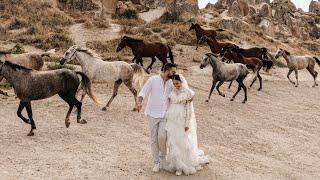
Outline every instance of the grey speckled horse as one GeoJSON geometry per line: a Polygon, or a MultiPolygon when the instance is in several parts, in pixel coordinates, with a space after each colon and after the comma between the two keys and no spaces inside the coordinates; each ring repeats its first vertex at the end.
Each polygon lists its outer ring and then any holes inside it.
{"type": "Polygon", "coordinates": [[[202,69],[206,67],[209,63],[211,65],[213,69],[212,74],[213,80],[211,89],[208,97],[209,98],[205,101],[208,102],[215,87],[217,82],[219,82],[217,86],[217,90],[219,94],[220,95],[224,97],[225,97],[225,94],[221,93],[219,89],[220,86],[225,82],[229,82],[235,80],[237,81],[239,85],[237,91],[233,96],[231,100],[232,101],[235,99],[236,95],[240,92],[241,88],[244,90],[245,96],[244,100],[241,102],[244,103],[247,101],[247,89],[243,82],[249,72],[247,67],[243,64],[238,63],[230,64],[220,61],[215,55],[211,53],[207,53],[203,58],[203,61],[200,67],[202,69]]]}
{"type": "Polygon", "coordinates": [[[75,105],[78,111],[77,116],[77,122],[85,125],[86,121],[81,119],[81,109],[82,103],[77,100],[75,96],[80,84],[80,78],[76,75],[80,75],[82,78],[81,84],[87,94],[96,102],[95,98],[91,92],[91,83],[88,77],[82,73],[73,71],[66,69],[62,69],[50,71],[38,71],[29,69],[19,65],[14,64],[10,62],[6,61],[4,63],[0,61],[0,74],[4,76],[8,82],[12,84],[15,92],[17,96],[20,100],[20,104],[16,114],[26,123],[31,125],[31,130],[28,134],[28,136],[33,136],[36,126],[33,117],[31,106],[31,101],[36,100],[44,99],[52,96],[58,94],[69,106],[69,110],[66,117],[65,122],[66,127],[68,128],[70,124],[69,120],[70,114],[75,105]],[[29,119],[25,118],[21,113],[24,108],[26,108],[29,119]]]}
{"type": "Polygon", "coordinates": [[[298,87],[298,70],[307,69],[314,79],[314,83],[313,87],[318,86],[318,84],[316,81],[316,79],[318,74],[319,73],[314,70],[315,66],[315,62],[316,63],[320,66],[320,61],[318,58],[309,56],[294,56],[292,55],[287,51],[280,48],[280,49],[277,50],[275,57],[277,60],[281,55],[286,61],[287,65],[289,69],[289,73],[288,71],[287,77],[292,84],[295,84],[296,87],[298,87]],[[290,79],[290,75],[294,70],[296,78],[296,83],[294,82],[290,79]]]}

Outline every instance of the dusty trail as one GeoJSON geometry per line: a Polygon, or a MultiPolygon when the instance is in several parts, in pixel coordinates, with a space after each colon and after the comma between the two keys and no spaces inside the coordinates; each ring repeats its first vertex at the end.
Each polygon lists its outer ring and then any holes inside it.
{"type": "MultiPolygon", "coordinates": [[[[202,149],[211,156],[212,161],[204,170],[187,179],[316,179],[320,178],[320,157],[319,88],[313,88],[308,74],[304,71],[300,73],[301,83],[299,88],[293,87],[285,78],[286,69],[276,69],[272,71],[272,76],[263,74],[264,80],[264,88],[262,92],[256,92],[257,86],[249,91],[249,99],[247,104],[242,104],[243,93],[241,92],[234,103],[229,101],[235,89],[227,90],[225,84],[221,90],[226,93],[227,98],[219,97],[215,91],[210,103],[205,103],[207,92],[211,84],[209,75],[194,75],[191,70],[184,73],[187,79],[197,94],[195,101],[198,129],[199,143],[202,149]]],[[[156,174],[151,172],[152,165],[149,144],[148,122],[144,115],[130,111],[134,105],[132,95],[123,87],[111,108],[106,112],[101,111],[90,99],[86,99],[83,108],[83,118],[87,120],[89,124],[83,125],[77,124],[75,114],[72,114],[71,125],[67,130],[64,125],[64,119],[68,106],[56,96],[50,99],[33,102],[34,117],[38,128],[34,137],[26,137],[29,127],[21,122],[15,114],[18,104],[18,100],[12,97],[8,98],[0,97],[0,111],[1,117],[0,138],[0,176],[9,179],[29,178],[38,179],[50,178],[55,179],[83,179],[161,179],[176,178],[171,174],[163,172],[156,174]]],[[[94,85],[94,91],[102,103],[106,102],[111,94],[111,88],[104,85],[94,85]]],[[[184,59],[179,58],[178,64],[184,59]]]]}

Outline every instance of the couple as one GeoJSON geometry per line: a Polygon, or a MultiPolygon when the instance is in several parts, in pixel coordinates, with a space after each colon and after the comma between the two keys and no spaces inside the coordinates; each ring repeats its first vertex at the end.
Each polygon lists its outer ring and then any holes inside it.
{"type": "Polygon", "coordinates": [[[148,117],[149,121],[149,126],[151,133],[151,147],[155,165],[154,164],[153,172],[159,172],[161,163],[161,168],[171,172],[176,172],[176,175],[187,174],[185,175],[193,174],[198,170],[202,169],[202,165],[208,163],[209,159],[204,155],[203,151],[199,150],[197,141],[196,124],[192,100],[195,93],[189,88],[185,79],[180,75],[175,74],[176,70],[176,65],[168,62],[164,67],[162,74],[150,77],[140,92],[138,100],[138,110],[140,111],[142,107],[142,102],[144,98],[148,96],[148,100],[145,113],[148,117]]]}

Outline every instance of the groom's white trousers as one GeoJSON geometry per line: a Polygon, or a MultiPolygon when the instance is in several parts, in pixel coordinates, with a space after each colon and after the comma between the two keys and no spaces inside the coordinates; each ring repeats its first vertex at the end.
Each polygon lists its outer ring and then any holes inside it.
{"type": "Polygon", "coordinates": [[[161,160],[165,158],[166,154],[166,136],[167,138],[165,127],[165,119],[163,118],[154,118],[150,116],[148,116],[149,122],[149,127],[151,134],[150,133],[151,141],[151,145],[152,155],[154,159],[154,162],[155,164],[160,163],[161,160]]]}

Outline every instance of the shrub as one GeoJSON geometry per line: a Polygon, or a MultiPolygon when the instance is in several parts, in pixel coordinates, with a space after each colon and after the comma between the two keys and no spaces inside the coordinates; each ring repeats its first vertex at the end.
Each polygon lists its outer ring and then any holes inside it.
{"type": "Polygon", "coordinates": [[[19,43],[15,45],[11,51],[12,54],[21,54],[25,52],[24,48],[22,44],[19,43]]]}

